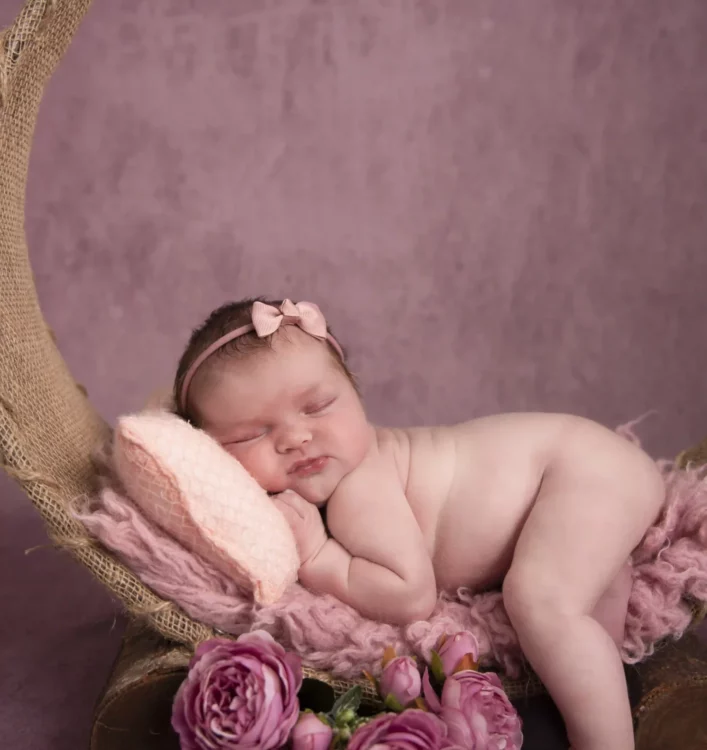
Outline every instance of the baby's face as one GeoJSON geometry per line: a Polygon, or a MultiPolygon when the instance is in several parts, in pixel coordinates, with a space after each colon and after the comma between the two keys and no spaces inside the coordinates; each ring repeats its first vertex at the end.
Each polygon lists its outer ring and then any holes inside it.
{"type": "Polygon", "coordinates": [[[224,363],[223,369],[209,378],[209,384],[198,384],[193,402],[205,430],[242,464],[263,488],[272,493],[292,489],[310,502],[321,505],[332,495],[341,479],[359,465],[372,444],[374,429],[368,422],[359,398],[350,381],[334,361],[325,344],[294,327],[288,327],[286,335],[274,335],[272,349],[259,350],[244,358],[224,363]]]}

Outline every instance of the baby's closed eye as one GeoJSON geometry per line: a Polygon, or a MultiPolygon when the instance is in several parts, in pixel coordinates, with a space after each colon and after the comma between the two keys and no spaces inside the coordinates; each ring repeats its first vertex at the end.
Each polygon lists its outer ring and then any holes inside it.
{"type": "Polygon", "coordinates": [[[264,436],[267,431],[263,429],[255,430],[234,437],[226,442],[222,443],[222,447],[227,447],[230,445],[248,443],[256,440],[264,436]]]}
{"type": "Polygon", "coordinates": [[[328,408],[334,404],[337,399],[336,397],[331,398],[331,397],[307,405],[304,410],[305,414],[311,415],[312,414],[316,414],[324,411],[328,408]]]}

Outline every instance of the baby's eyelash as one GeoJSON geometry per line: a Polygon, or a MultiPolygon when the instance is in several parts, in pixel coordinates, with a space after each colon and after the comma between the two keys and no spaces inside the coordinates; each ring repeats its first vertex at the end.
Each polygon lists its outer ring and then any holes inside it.
{"type": "Polygon", "coordinates": [[[224,448],[230,445],[235,445],[253,441],[263,436],[266,433],[260,432],[260,433],[246,437],[238,439],[227,441],[229,442],[223,444],[224,448]]]}
{"type": "Polygon", "coordinates": [[[336,401],[336,397],[325,400],[317,404],[311,405],[305,409],[305,413],[310,414],[320,412],[325,409],[336,401]]]}

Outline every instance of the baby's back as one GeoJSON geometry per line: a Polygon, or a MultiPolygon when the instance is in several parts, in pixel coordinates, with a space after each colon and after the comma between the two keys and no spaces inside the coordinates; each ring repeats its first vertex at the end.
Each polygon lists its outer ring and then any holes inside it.
{"type": "Polygon", "coordinates": [[[379,431],[382,447],[389,447],[396,463],[407,498],[425,537],[434,565],[438,589],[453,590],[460,586],[482,589],[499,584],[510,564],[516,541],[538,491],[543,474],[557,448],[563,428],[570,418],[564,415],[524,413],[491,416],[452,426],[379,431]]]}

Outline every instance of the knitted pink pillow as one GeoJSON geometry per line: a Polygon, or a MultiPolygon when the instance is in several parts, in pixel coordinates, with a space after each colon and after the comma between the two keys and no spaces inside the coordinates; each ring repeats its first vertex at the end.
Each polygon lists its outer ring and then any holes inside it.
{"type": "Polygon", "coordinates": [[[299,561],[294,538],[285,518],[246,470],[211,437],[167,411],[148,411],[119,418],[115,432],[113,452],[116,471],[129,496],[151,520],[188,549],[207,560],[253,595],[259,604],[271,604],[278,600],[288,585],[296,581],[299,561]]]}

